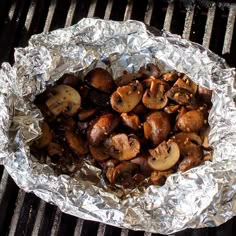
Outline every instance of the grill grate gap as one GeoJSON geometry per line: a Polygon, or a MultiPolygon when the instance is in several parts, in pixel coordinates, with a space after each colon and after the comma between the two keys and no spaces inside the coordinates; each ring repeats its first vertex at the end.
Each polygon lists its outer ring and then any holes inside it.
{"type": "Polygon", "coordinates": [[[38,209],[39,204],[39,200],[35,195],[31,193],[27,193],[25,196],[24,203],[21,209],[20,215],[15,234],[17,235],[21,235],[21,234],[30,236],[33,229],[34,224],[38,209]]]}
{"type": "Polygon", "coordinates": [[[214,20],[213,25],[212,34],[210,42],[210,49],[219,55],[222,55],[222,52],[224,40],[225,31],[226,33],[227,18],[229,11],[229,9],[225,8],[224,9],[216,8],[216,11],[214,20]]]}
{"type": "Polygon", "coordinates": [[[60,223],[60,227],[58,232],[58,236],[71,235],[73,235],[74,230],[76,225],[77,219],[76,217],[69,215],[66,214],[62,214],[61,222],[60,223]]]}
{"type": "Polygon", "coordinates": [[[145,11],[140,11],[140,9],[146,9],[147,7],[148,1],[146,0],[142,0],[144,1],[134,1],[133,8],[131,16],[131,18],[136,20],[143,21],[145,16],[145,11]]]}
{"type": "Polygon", "coordinates": [[[10,224],[14,210],[14,205],[15,205],[18,192],[19,189],[17,187],[15,183],[12,179],[7,173],[5,169],[0,184],[0,206],[1,211],[0,218],[0,229],[1,235],[7,235],[9,228],[8,228],[10,224]],[[3,191],[3,196],[1,196],[1,191],[3,191]],[[4,184],[6,181],[6,185],[4,184]],[[3,186],[3,189],[1,189],[2,188],[3,186]]]}
{"type": "Polygon", "coordinates": [[[114,0],[110,18],[113,20],[117,20],[119,21],[123,20],[123,18],[124,16],[127,3],[127,0],[114,0]]]}
{"type": "Polygon", "coordinates": [[[150,25],[156,27],[158,29],[162,29],[164,25],[164,22],[168,5],[168,3],[167,2],[163,2],[159,1],[161,2],[154,1],[154,5],[153,12],[151,19],[151,21],[150,25]]]}
{"type": "Polygon", "coordinates": [[[120,236],[121,232],[121,228],[115,227],[108,225],[106,225],[104,236],[120,236]]]}
{"type": "Polygon", "coordinates": [[[0,10],[1,8],[0,15],[0,29],[2,29],[3,25],[4,25],[8,24],[10,20],[8,16],[8,13],[12,4],[12,0],[1,0],[0,3],[0,10]]]}
{"type": "Polygon", "coordinates": [[[207,9],[203,8],[199,9],[201,8],[196,7],[195,10],[195,12],[193,20],[192,29],[190,35],[190,40],[191,40],[200,44],[202,44],[204,35],[206,22],[207,18],[207,9]]]}
{"type": "Polygon", "coordinates": [[[128,235],[129,236],[144,236],[144,232],[142,231],[137,231],[129,230],[128,235]]]}
{"type": "Polygon", "coordinates": [[[77,3],[76,10],[75,8],[75,12],[72,22],[73,24],[77,23],[79,20],[85,17],[87,17],[88,12],[90,5],[90,1],[85,1],[79,0],[77,3]]]}
{"type": "Polygon", "coordinates": [[[174,9],[172,20],[171,26],[170,29],[171,33],[182,35],[184,28],[186,14],[186,10],[183,5],[182,3],[176,2],[174,9]]]}
{"type": "MultiPolygon", "coordinates": [[[[98,230],[99,224],[98,222],[90,221],[87,220],[83,222],[83,226],[81,232],[81,234],[79,235],[83,236],[87,236],[96,235],[98,230]]],[[[76,233],[75,235],[77,235],[76,233]]]]}
{"type": "Polygon", "coordinates": [[[0,181],[1,183],[2,174],[3,176],[4,167],[2,166],[0,166],[0,181]]]}
{"type": "Polygon", "coordinates": [[[106,7],[108,3],[108,1],[106,0],[99,0],[97,1],[97,5],[96,7],[94,16],[100,18],[104,18],[106,7]]]}
{"type": "Polygon", "coordinates": [[[43,216],[39,231],[39,235],[47,236],[51,236],[50,235],[53,224],[57,208],[55,206],[48,204],[47,203],[44,212],[44,218],[43,216]]]}
{"type": "Polygon", "coordinates": [[[67,15],[67,13],[69,9],[70,5],[70,1],[59,1],[57,0],[56,6],[53,18],[52,19],[50,30],[53,30],[64,27],[67,15]]]}

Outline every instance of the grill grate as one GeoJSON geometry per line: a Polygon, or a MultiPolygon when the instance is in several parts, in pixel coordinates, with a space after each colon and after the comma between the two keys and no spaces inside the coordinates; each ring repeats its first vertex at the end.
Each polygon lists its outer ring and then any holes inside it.
{"type": "MultiPolygon", "coordinates": [[[[87,1],[77,0],[70,0],[66,1],[58,0],[41,1],[37,0],[1,0],[0,3],[0,56],[1,54],[0,62],[7,61],[13,62],[13,53],[14,47],[25,46],[30,36],[33,34],[56,29],[61,27],[68,26],[75,23],[82,18],[87,16],[92,17],[98,17],[106,19],[121,20],[135,19],[143,21],[148,25],[154,26],[160,29],[164,29],[181,35],[185,38],[200,43],[226,58],[228,62],[231,66],[236,66],[236,43],[236,29],[236,23],[235,19],[236,13],[236,4],[223,3],[211,4],[213,2],[198,0],[195,5],[186,5],[186,1],[172,1],[169,3],[164,0],[157,1],[153,0],[91,0],[87,1]]],[[[56,207],[42,201],[33,194],[19,190],[11,178],[4,169],[0,165],[0,235],[76,235],[123,236],[144,236],[159,235],[143,232],[137,232],[130,230],[122,229],[90,221],[85,221],[63,213],[56,207]]],[[[187,230],[175,234],[176,236],[187,235],[197,236],[198,235],[233,235],[236,229],[236,217],[220,227],[194,230],[187,230]]]]}

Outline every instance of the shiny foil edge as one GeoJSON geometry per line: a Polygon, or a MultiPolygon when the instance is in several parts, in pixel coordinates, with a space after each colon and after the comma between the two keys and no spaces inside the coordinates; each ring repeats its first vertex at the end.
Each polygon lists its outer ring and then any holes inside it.
{"type": "Polygon", "coordinates": [[[228,67],[224,60],[202,46],[166,32],[159,36],[155,36],[147,30],[143,23],[136,21],[117,22],[86,18],[71,27],[37,35],[32,36],[28,47],[15,49],[15,64],[11,67],[8,63],[4,63],[0,71],[0,145],[1,149],[0,160],[19,187],[28,192],[33,192],[42,199],[58,206],[62,211],[84,219],[93,220],[120,227],[157,233],[168,234],[187,228],[211,227],[222,224],[235,215],[236,209],[235,199],[236,185],[236,112],[234,99],[236,94],[235,88],[235,69],[228,67]],[[81,71],[95,65],[108,57],[112,62],[112,71],[115,78],[125,69],[129,71],[135,71],[142,65],[149,62],[158,62],[164,70],[173,69],[185,73],[198,84],[214,90],[213,105],[209,118],[211,128],[210,141],[214,149],[214,161],[192,169],[184,173],[177,173],[169,177],[164,187],[150,186],[144,191],[135,190],[125,198],[121,199],[116,195],[82,179],[74,179],[64,175],[56,177],[50,167],[46,165],[39,164],[29,151],[29,143],[40,135],[39,121],[43,119],[38,110],[32,103],[35,96],[45,90],[46,86],[52,84],[65,73],[81,71]]]}

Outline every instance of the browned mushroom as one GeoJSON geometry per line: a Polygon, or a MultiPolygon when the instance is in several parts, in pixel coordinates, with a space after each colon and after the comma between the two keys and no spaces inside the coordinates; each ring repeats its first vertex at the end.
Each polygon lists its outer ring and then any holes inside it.
{"type": "Polygon", "coordinates": [[[167,97],[172,100],[181,105],[192,105],[196,104],[196,99],[193,93],[183,88],[179,87],[172,87],[171,89],[166,92],[167,97]]]}
{"type": "Polygon", "coordinates": [[[198,132],[204,125],[204,117],[201,111],[197,110],[191,110],[193,111],[189,111],[179,117],[177,121],[177,127],[181,130],[185,132],[198,132]]]}
{"type": "Polygon", "coordinates": [[[180,132],[171,137],[171,141],[172,140],[178,144],[180,151],[181,155],[185,157],[189,156],[193,156],[199,159],[202,159],[203,155],[203,151],[201,145],[202,143],[201,139],[198,135],[194,133],[190,133],[180,132]]]}
{"type": "Polygon", "coordinates": [[[178,78],[178,74],[174,72],[166,72],[168,73],[164,73],[161,77],[162,80],[169,82],[173,82],[177,80],[178,78]]]}
{"type": "Polygon", "coordinates": [[[169,169],[173,167],[178,161],[180,157],[180,151],[178,146],[177,143],[176,143],[172,141],[166,142],[165,141],[160,144],[154,149],[150,149],[149,151],[151,156],[148,159],[148,164],[153,170],[164,171],[169,169]]]}
{"type": "Polygon", "coordinates": [[[147,89],[144,94],[142,100],[143,103],[147,108],[152,109],[161,109],[165,107],[167,105],[168,99],[165,93],[167,90],[166,86],[160,83],[158,83],[158,80],[154,79],[156,80],[152,80],[150,87],[150,89],[147,89]]]}
{"type": "Polygon", "coordinates": [[[63,149],[60,145],[60,144],[53,142],[51,142],[47,148],[48,151],[48,155],[52,157],[54,156],[61,157],[63,156],[63,149]]]}
{"type": "Polygon", "coordinates": [[[159,78],[160,74],[160,70],[157,66],[152,63],[148,63],[145,68],[144,66],[139,69],[139,73],[141,73],[145,79],[146,76],[147,77],[154,76],[152,77],[159,78]]]}
{"type": "Polygon", "coordinates": [[[63,114],[70,116],[71,116],[75,115],[78,111],[80,107],[81,103],[81,99],[80,95],[76,90],[71,87],[67,85],[56,85],[50,89],[51,95],[46,102],[46,104],[51,113],[56,116],[63,114]]]}
{"type": "Polygon", "coordinates": [[[75,88],[80,84],[80,82],[79,78],[71,74],[66,74],[60,79],[59,84],[61,81],[61,84],[67,85],[72,87],[75,88]]]}
{"type": "Polygon", "coordinates": [[[107,107],[111,104],[109,102],[110,100],[110,95],[94,89],[91,89],[88,93],[87,97],[91,102],[100,107],[107,107]]]}
{"type": "Polygon", "coordinates": [[[138,154],[136,158],[129,160],[133,163],[137,164],[139,166],[141,174],[145,176],[150,176],[150,175],[152,171],[153,170],[149,167],[148,162],[148,157],[151,155],[147,154],[138,154]]]}
{"type": "Polygon", "coordinates": [[[139,73],[126,73],[124,74],[116,79],[115,78],[115,83],[119,86],[123,86],[128,84],[137,79],[138,79],[143,75],[139,73]]]}
{"type": "Polygon", "coordinates": [[[139,130],[141,127],[141,123],[139,118],[138,115],[137,115],[133,113],[121,113],[121,117],[123,125],[124,125],[134,130],[139,130]]]}
{"type": "Polygon", "coordinates": [[[138,170],[138,166],[136,164],[129,162],[123,162],[119,164],[113,169],[109,169],[112,170],[108,177],[108,175],[105,175],[109,178],[107,179],[111,182],[109,183],[124,183],[124,181],[129,181],[129,180],[138,170]]]}
{"type": "Polygon", "coordinates": [[[143,93],[143,88],[141,84],[136,80],[127,85],[120,87],[118,87],[116,91],[112,94],[110,101],[112,108],[116,111],[121,113],[124,112],[128,112],[132,110],[140,101],[142,97],[143,93]]]}
{"type": "Polygon", "coordinates": [[[176,113],[179,109],[180,105],[168,105],[170,106],[166,106],[164,109],[165,112],[169,114],[171,114],[176,113]]]}
{"type": "Polygon", "coordinates": [[[204,161],[212,161],[213,157],[213,152],[212,151],[204,155],[203,160],[204,161]]]}
{"type": "Polygon", "coordinates": [[[135,135],[129,135],[129,136],[123,133],[119,134],[117,134],[111,137],[112,144],[112,148],[110,148],[110,154],[112,157],[121,161],[124,161],[129,160],[135,157],[140,151],[140,144],[138,140],[135,135]]]}
{"type": "Polygon", "coordinates": [[[136,105],[132,111],[133,112],[136,114],[140,115],[143,114],[147,113],[147,107],[145,106],[144,105],[141,101],[140,103],[136,105]]]}
{"type": "Polygon", "coordinates": [[[80,155],[84,155],[88,153],[88,149],[86,144],[82,138],[83,137],[81,137],[73,132],[73,130],[66,130],[65,133],[65,137],[67,142],[69,146],[73,151],[75,154],[80,155]]]}
{"type": "Polygon", "coordinates": [[[175,83],[174,86],[180,87],[185,89],[189,91],[194,94],[197,92],[197,88],[198,88],[197,84],[191,80],[190,79],[190,78],[185,75],[183,77],[178,79],[175,83]]]}
{"type": "Polygon", "coordinates": [[[89,149],[91,154],[95,160],[100,161],[104,161],[108,159],[109,157],[109,150],[105,149],[107,148],[102,145],[100,146],[95,146],[89,145],[89,149]]]}
{"type": "Polygon", "coordinates": [[[184,172],[188,170],[201,164],[201,159],[196,157],[197,156],[186,156],[180,163],[178,167],[178,170],[184,172]]]}
{"type": "Polygon", "coordinates": [[[102,68],[96,68],[88,72],[84,79],[86,83],[95,88],[103,92],[108,93],[112,93],[116,86],[115,87],[115,83],[110,73],[106,70],[102,68]]]}
{"type": "Polygon", "coordinates": [[[209,137],[210,127],[209,126],[202,128],[200,131],[200,136],[202,140],[202,145],[204,149],[209,150],[211,149],[211,146],[209,144],[209,137]]]}
{"type": "Polygon", "coordinates": [[[100,144],[101,142],[105,140],[107,136],[109,136],[118,125],[120,121],[120,117],[116,115],[109,113],[110,114],[106,114],[99,117],[93,121],[88,129],[87,133],[87,137],[90,144],[96,146],[100,144]]]}
{"type": "Polygon", "coordinates": [[[209,104],[211,103],[212,92],[213,91],[201,86],[198,86],[198,93],[199,95],[204,101],[205,102],[209,104]]]}
{"type": "Polygon", "coordinates": [[[147,116],[146,120],[144,123],[144,135],[146,139],[151,140],[151,141],[153,144],[155,146],[159,144],[166,139],[171,129],[170,122],[169,118],[167,113],[159,111],[155,112],[153,112],[147,116]]]}
{"type": "Polygon", "coordinates": [[[39,139],[37,139],[34,143],[34,147],[38,149],[42,149],[46,147],[51,143],[53,136],[50,128],[48,124],[44,121],[41,125],[41,130],[42,134],[39,139]]]}
{"type": "Polygon", "coordinates": [[[91,117],[96,113],[97,109],[98,108],[86,108],[88,109],[83,109],[79,111],[78,115],[78,119],[81,121],[83,121],[91,117]]]}
{"type": "Polygon", "coordinates": [[[157,185],[161,186],[165,184],[167,177],[171,175],[172,173],[173,175],[173,170],[168,170],[166,171],[153,171],[150,176],[150,183],[154,185],[157,185]]]}

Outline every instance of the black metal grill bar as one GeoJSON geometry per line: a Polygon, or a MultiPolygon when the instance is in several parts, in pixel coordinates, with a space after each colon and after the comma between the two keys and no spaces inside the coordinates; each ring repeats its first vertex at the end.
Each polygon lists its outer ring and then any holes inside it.
{"type": "MultiPolygon", "coordinates": [[[[9,231],[9,235],[17,235],[22,232],[25,235],[65,235],[65,231],[79,236],[94,235],[115,236],[121,235],[125,236],[140,235],[150,236],[154,234],[121,229],[95,222],[86,221],[64,214],[56,207],[42,201],[31,194],[25,193],[21,190],[19,192],[12,180],[4,169],[0,165],[0,207],[1,211],[0,218],[0,232],[6,232],[2,235],[7,235],[8,230],[6,225],[10,225],[9,231]],[[15,208],[10,205],[16,204],[15,208]],[[71,224],[66,223],[71,222],[71,224]]],[[[56,27],[54,24],[57,7],[61,2],[58,0],[50,0],[50,4],[45,5],[39,0],[31,0],[14,1],[3,9],[8,9],[8,13],[3,16],[0,7],[0,20],[7,16],[6,22],[0,35],[0,44],[4,50],[2,54],[4,59],[8,60],[12,52],[12,48],[26,43],[26,39],[33,33],[39,33],[41,28],[46,32],[56,27]],[[40,4],[43,9],[48,11],[45,17],[44,28],[34,19],[41,16],[36,10],[40,4]],[[8,40],[5,44],[1,44],[7,36],[8,40]]],[[[222,52],[223,53],[231,53],[234,32],[235,18],[235,5],[230,5],[222,52]]],[[[215,19],[217,6],[214,3],[208,10],[205,31],[202,42],[205,47],[210,47],[212,32],[215,19]]],[[[81,18],[78,14],[77,10],[81,7],[82,1],[71,0],[69,6],[65,20],[65,26],[69,26],[81,18]]],[[[194,23],[195,13],[195,8],[186,8],[185,18],[182,35],[186,39],[191,38],[192,27],[194,23]]],[[[152,24],[152,14],[155,14],[156,7],[162,6],[162,1],[155,2],[154,9],[154,0],[146,0],[147,5],[143,20],[147,24],[152,24]]],[[[166,12],[163,27],[166,30],[171,30],[174,17],[174,12],[176,3],[168,3],[167,9],[162,9],[166,12]]],[[[138,0],[121,0],[119,4],[125,4],[123,20],[127,20],[133,17],[134,4],[137,4],[138,0]]],[[[215,228],[211,229],[205,229],[194,231],[184,231],[184,233],[178,233],[174,235],[215,235],[215,228]]],[[[114,4],[118,0],[108,0],[104,15],[104,19],[110,19],[114,10],[114,4]]],[[[90,5],[88,3],[87,15],[91,17],[96,16],[96,9],[100,0],[91,0],[90,5]]],[[[218,235],[231,235],[234,228],[231,220],[231,228],[227,228],[227,233],[218,235]]],[[[224,230],[220,233],[226,232],[224,225],[217,228],[224,230]]]]}

